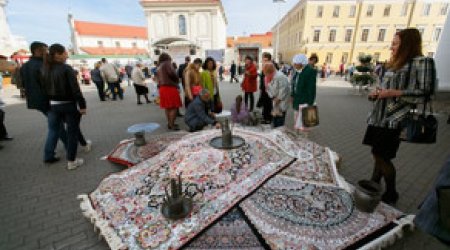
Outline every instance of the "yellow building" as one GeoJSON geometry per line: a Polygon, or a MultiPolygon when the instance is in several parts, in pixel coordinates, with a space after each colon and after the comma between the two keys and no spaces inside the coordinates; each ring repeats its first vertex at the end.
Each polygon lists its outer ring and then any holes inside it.
{"type": "Polygon", "coordinates": [[[434,56],[450,5],[450,0],[337,0],[333,1],[325,0],[300,0],[272,29],[275,52],[281,61],[290,62],[295,54],[300,53],[310,54],[318,53],[320,65],[325,62],[331,65],[332,69],[337,70],[342,62],[349,64],[353,63],[358,64],[357,58],[361,54],[372,54],[375,60],[384,61],[390,58],[390,45],[393,37],[396,32],[407,27],[416,27],[421,31],[423,38],[423,50],[425,55],[434,56]]]}

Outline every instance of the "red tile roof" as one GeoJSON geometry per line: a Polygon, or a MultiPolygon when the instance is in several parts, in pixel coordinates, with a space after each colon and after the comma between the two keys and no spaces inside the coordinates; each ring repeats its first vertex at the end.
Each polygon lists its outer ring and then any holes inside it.
{"type": "Polygon", "coordinates": [[[231,48],[239,44],[260,44],[264,48],[272,47],[272,32],[268,32],[264,34],[250,34],[250,36],[240,37],[227,37],[227,47],[231,48]]]}
{"type": "Polygon", "coordinates": [[[139,48],[127,48],[107,47],[80,47],[81,50],[90,55],[148,55],[148,54],[147,50],[139,48]]]}
{"type": "Polygon", "coordinates": [[[147,28],[145,27],[124,25],[98,23],[82,21],[74,21],[75,30],[77,31],[79,35],[85,35],[103,37],[126,38],[135,38],[148,39],[147,32],[147,28]]]}

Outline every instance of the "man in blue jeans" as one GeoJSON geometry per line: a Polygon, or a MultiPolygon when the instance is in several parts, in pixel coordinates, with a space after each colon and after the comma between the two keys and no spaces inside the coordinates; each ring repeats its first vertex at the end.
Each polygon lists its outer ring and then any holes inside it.
{"type": "MultiPolygon", "coordinates": [[[[49,105],[49,101],[42,89],[41,78],[40,76],[43,63],[43,56],[47,51],[48,47],[45,43],[39,42],[34,42],[30,45],[30,49],[32,56],[29,61],[24,64],[21,68],[20,74],[25,88],[27,105],[28,109],[35,109],[39,111],[48,118],[49,105]]],[[[53,163],[58,161],[61,159],[55,156],[55,153],[50,144],[50,138],[54,135],[58,137],[66,147],[67,143],[67,134],[62,122],[57,126],[59,127],[50,126],[50,121],[48,121],[48,126],[49,132],[46,140],[44,154],[44,163],[53,163]]]]}

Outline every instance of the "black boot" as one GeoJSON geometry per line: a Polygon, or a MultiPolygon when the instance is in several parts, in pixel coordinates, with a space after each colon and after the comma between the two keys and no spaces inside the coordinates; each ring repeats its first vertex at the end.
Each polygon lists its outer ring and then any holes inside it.
{"type": "Polygon", "coordinates": [[[147,104],[152,103],[148,98],[147,94],[146,96],[145,94],[144,96],[146,100],[146,102],[147,104]]]}

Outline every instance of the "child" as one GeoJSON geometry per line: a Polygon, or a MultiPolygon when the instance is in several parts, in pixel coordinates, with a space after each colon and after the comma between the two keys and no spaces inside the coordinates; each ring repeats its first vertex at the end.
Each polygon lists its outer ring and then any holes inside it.
{"type": "Polygon", "coordinates": [[[248,109],[242,101],[242,99],[243,99],[241,95],[238,95],[236,98],[236,102],[232,105],[231,110],[231,117],[233,122],[236,123],[244,123],[244,124],[248,121],[249,115],[248,109]]]}

